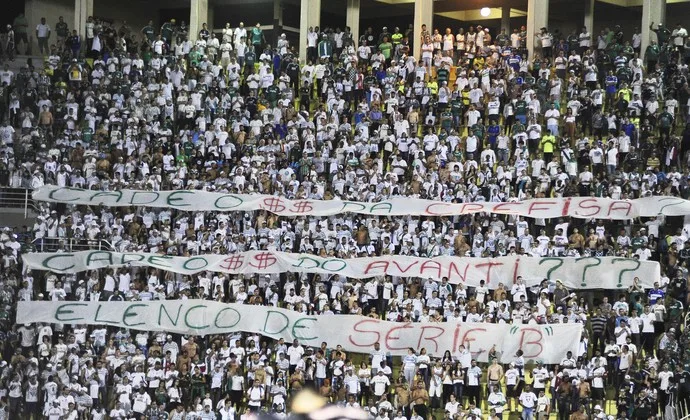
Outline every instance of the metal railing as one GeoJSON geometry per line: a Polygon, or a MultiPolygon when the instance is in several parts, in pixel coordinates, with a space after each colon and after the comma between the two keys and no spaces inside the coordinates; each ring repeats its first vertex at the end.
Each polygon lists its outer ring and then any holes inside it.
{"type": "Polygon", "coordinates": [[[24,209],[24,217],[27,218],[29,214],[29,209],[36,213],[40,211],[31,196],[31,189],[23,188],[0,187],[0,208],[7,208],[24,209]]]}
{"type": "Polygon", "coordinates": [[[31,242],[32,248],[37,252],[51,252],[56,251],[59,249],[69,252],[103,250],[116,251],[109,241],[103,240],[94,240],[83,238],[48,237],[47,237],[33,239],[31,242]]]}

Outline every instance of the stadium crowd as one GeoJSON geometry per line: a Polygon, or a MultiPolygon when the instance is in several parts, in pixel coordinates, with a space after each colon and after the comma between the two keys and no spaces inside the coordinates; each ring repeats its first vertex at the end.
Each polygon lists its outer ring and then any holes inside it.
{"type": "MultiPolygon", "coordinates": [[[[662,217],[627,221],[568,219],[549,220],[481,214],[449,217],[369,217],[346,214],[325,218],[281,217],[262,211],[246,213],[188,212],[165,209],[42,205],[36,223],[22,232],[6,228],[2,233],[0,419],[236,419],[262,410],[283,419],[294,393],[309,387],[332,403],[366,408],[376,420],[463,419],[502,419],[517,411],[522,419],[650,419],[686,407],[690,398],[690,338],[685,329],[690,221],[662,217]],[[579,354],[567,354],[558,366],[527,363],[519,352],[510,364],[478,364],[469,345],[434,355],[413,347],[404,358],[394,358],[379,349],[367,355],[346,354],[336,342],[313,348],[245,333],[198,337],[78,325],[16,325],[13,320],[18,300],[116,301],[187,298],[278,306],[306,313],[357,314],[395,321],[421,322],[584,323],[586,331],[579,354]],[[24,251],[67,251],[77,240],[90,245],[103,240],[116,250],[188,255],[268,249],[352,258],[386,254],[424,256],[616,256],[661,262],[663,280],[649,291],[636,284],[626,290],[597,293],[566,289],[561,282],[547,280],[535,287],[502,282],[496,289],[449,284],[446,280],[386,277],[363,280],[295,274],[230,276],[208,272],[189,277],[154,269],[126,267],[63,275],[21,269],[24,251]]],[[[525,28],[495,35],[478,24],[468,28],[423,30],[421,39],[411,39],[411,29],[375,32],[370,28],[356,41],[347,28],[309,28],[308,45],[292,46],[283,34],[269,44],[260,27],[229,26],[216,33],[204,26],[193,43],[185,26],[172,21],[139,29],[89,18],[84,35],[75,32],[60,17],[53,30],[44,18],[35,28],[44,63],[30,62],[16,75],[6,66],[0,73],[0,185],[34,189],[45,184],[91,189],[184,189],[281,195],[287,198],[342,199],[372,202],[400,196],[455,202],[512,201],[540,197],[596,196],[623,199],[657,195],[690,196],[690,144],[687,30],[654,24],[658,41],[640,52],[640,33],[624,34],[618,27],[591,34],[590,27],[565,35],[542,28],[536,53],[527,57],[525,28]],[[421,58],[411,55],[416,42],[421,43],[421,58]]],[[[22,15],[9,27],[4,59],[11,60],[30,29],[22,15]]]]}

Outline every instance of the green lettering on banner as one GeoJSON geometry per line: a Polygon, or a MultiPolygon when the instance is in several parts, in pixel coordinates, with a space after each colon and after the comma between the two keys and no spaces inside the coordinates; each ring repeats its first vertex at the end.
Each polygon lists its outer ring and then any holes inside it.
{"type": "Polygon", "coordinates": [[[319,262],[320,261],[315,258],[310,257],[301,255],[299,258],[299,262],[297,264],[293,264],[292,267],[297,267],[302,268],[307,270],[320,267],[319,266],[319,262]],[[312,263],[315,265],[309,266],[303,266],[303,265],[305,261],[307,261],[312,263]]]}
{"type": "Polygon", "coordinates": [[[207,308],[207,306],[205,305],[196,305],[191,307],[186,311],[185,318],[185,323],[188,328],[197,329],[197,330],[209,328],[209,325],[192,325],[190,322],[189,317],[191,312],[197,309],[202,308],[207,308]]]}
{"type": "Polygon", "coordinates": [[[214,323],[214,327],[222,329],[229,329],[235,327],[240,322],[242,318],[240,313],[236,310],[228,307],[229,308],[224,308],[218,312],[215,318],[214,323]],[[233,323],[226,325],[220,325],[219,322],[223,313],[227,311],[232,311],[237,318],[233,323]]]}
{"type": "Polygon", "coordinates": [[[289,326],[289,319],[286,315],[282,313],[277,311],[269,310],[266,315],[265,321],[263,329],[263,333],[270,335],[275,335],[283,333],[289,326]],[[271,318],[272,314],[276,314],[282,316],[285,324],[280,330],[276,331],[268,331],[267,329],[269,321],[269,318],[271,318]]]}
{"type": "Polygon", "coordinates": [[[134,205],[144,205],[153,203],[157,201],[160,196],[160,193],[153,191],[133,191],[131,197],[129,201],[129,204],[134,205]],[[153,195],[154,199],[147,201],[136,202],[135,200],[138,195],[153,195]]]}
{"type": "Polygon", "coordinates": [[[100,309],[101,311],[102,305],[103,304],[99,304],[94,319],[95,322],[98,323],[117,324],[118,322],[114,320],[99,319],[100,309]]]}
{"type": "Polygon", "coordinates": [[[357,202],[345,201],[340,211],[341,213],[344,212],[355,212],[362,211],[366,209],[366,206],[362,204],[357,202]],[[352,209],[349,209],[349,206],[353,206],[356,208],[352,209]]]}
{"type": "Polygon", "coordinates": [[[176,202],[180,201],[184,201],[184,197],[176,197],[179,195],[191,194],[194,195],[194,192],[190,191],[176,191],[169,194],[166,201],[168,206],[176,207],[188,207],[191,205],[189,204],[176,204],[176,202]]]}
{"type": "Polygon", "coordinates": [[[634,272],[640,267],[641,263],[639,260],[628,258],[615,258],[610,262],[613,264],[620,262],[624,263],[631,262],[635,264],[635,267],[621,270],[618,277],[618,284],[615,286],[619,288],[623,286],[622,282],[622,278],[625,272],[634,272]]]}
{"type": "Polygon", "coordinates": [[[178,323],[181,311],[182,305],[179,305],[177,309],[177,314],[174,320],[172,318],[169,313],[165,304],[166,303],[162,303],[159,308],[158,323],[159,326],[162,326],[161,318],[164,311],[166,315],[169,320],[172,324],[172,325],[176,327],[178,323]]]}
{"type": "Polygon", "coordinates": [[[170,268],[173,267],[169,264],[164,264],[162,261],[169,260],[173,259],[172,258],[171,256],[164,255],[166,256],[151,256],[148,258],[148,262],[154,266],[159,267],[170,268]],[[158,262],[158,260],[163,260],[160,262],[158,262]]]}
{"type": "Polygon", "coordinates": [[[372,214],[376,212],[379,212],[387,214],[391,213],[392,209],[392,204],[388,202],[381,202],[383,203],[378,203],[374,205],[370,208],[370,213],[372,214]]]}
{"type": "Polygon", "coordinates": [[[129,264],[133,262],[140,262],[146,259],[145,255],[141,254],[129,253],[125,253],[121,255],[120,263],[123,265],[129,264]]]}
{"type": "Polygon", "coordinates": [[[65,304],[61,305],[56,309],[54,317],[57,322],[70,322],[84,319],[83,317],[67,318],[62,318],[62,315],[74,314],[75,312],[69,309],[62,309],[66,307],[77,306],[81,307],[89,305],[87,304],[69,303],[71,304],[65,304]]]}
{"type": "Polygon", "coordinates": [[[134,323],[135,324],[130,324],[127,319],[131,317],[135,317],[138,315],[136,312],[132,312],[135,307],[147,307],[147,305],[145,304],[133,304],[129,306],[128,306],[126,310],[123,312],[122,319],[122,323],[126,326],[130,328],[145,324],[144,322],[134,323]]]}
{"type": "Polygon", "coordinates": [[[227,210],[238,207],[243,204],[243,200],[237,196],[231,195],[223,195],[216,199],[214,203],[214,207],[219,210],[227,210]],[[222,205],[221,206],[221,202],[226,199],[236,201],[236,204],[222,205]]]}
{"type": "Polygon", "coordinates": [[[200,270],[208,266],[208,262],[204,257],[200,257],[196,256],[186,260],[183,265],[183,269],[193,271],[197,270],[200,270]],[[189,264],[197,260],[199,260],[203,263],[197,267],[191,267],[189,264]]]}
{"type": "Polygon", "coordinates": [[[347,262],[341,259],[329,259],[325,261],[324,261],[321,267],[325,270],[332,272],[339,272],[347,268],[347,262]],[[338,266],[338,268],[328,268],[327,266],[332,263],[336,263],[338,266]]]}
{"type": "Polygon", "coordinates": [[[69,258],[74,256],[74,254],[70,254],[64,253],[66,254],[60,254],[52,255],[44,259],[41,263],[42,266],[49,270],[54,271],[60,271],[60,272],[72,269],[75,265],[73,264],[67,267],[60,268],[51,266],[50,263],[53,259],[62,258],[69,258]]]}
{"type": "Polygon", "coordinates": [[[59,188],[52,190],[49,194],[49,199],[54,201],[61,202],[70,202],[79,200],[79,198],[68,199],[64,198],[56,198],[55,195],[60,192],[65,191],[77,191],[78,193],[82,191],[84,191],[80,189],[67,187],[61,187],[63,188],[59,188]]]}
{"type": "Polygon", "coordinates": [[[103,266],[109,266],[113,265],[112,253],[108,251],[93,251],[88,254],[86,259],[86,263],[87,269],[91,264],[103,261],[108,262],[103,266]]]}
{"type": "Polygon", "coordinates": [[[91,196],[90,200],[91,202],[104,203],[105,205],[105,201],[101,200],[96,200],[97,198],[102,197],[116,197],[116,198],[115,202],[119,203],[122,197],[122,192],[120,191],[110,191],[108,192],[98,192],[91,196]]]}
{"type": "Polygon", "coordinates": [[[546,262],[551,260],[555,260],[559,263],[553,267],[548,270],[546,277],[547,279],[551,280],[551,275],[552,273],[563,265],[564,261],[562,258],[550,257],[545,257],[547,258],[543,258],[539,261],[538,265],[541,265],[546,262]]]}
{"type": "Polygon", "coordinates": [[[587,286],[586,277],[587,270],[591,267],[595,267],[601,264],[601,260],[599,258],[595,257],[582,257],[580,258],[576,258],[575,262],[578,262],[582,260],[586,260],[591,259],[595,260],[593,263],[585,265],[583,271],[582,270],[581,283],[580,287],[585,287],[587,286]]]}
{"type": "Polygon", "coordinates": [[[300,324],[307,321],[315,322],[318,320],[315,318],[300,318],[293,324],[292,331],[292,336],[296,339],[300,340],[309,341],[313,340],[317,338],[317,336],[309,337],[305,337],[298,334],[298,329],[310,328],[300,324]]]}

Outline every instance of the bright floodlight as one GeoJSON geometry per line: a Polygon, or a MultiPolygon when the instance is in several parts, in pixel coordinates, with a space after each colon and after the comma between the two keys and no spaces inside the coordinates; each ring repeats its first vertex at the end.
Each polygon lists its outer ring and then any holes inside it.
{"type": "Polygon", "coordinates": [[[491,13],[491,12],[490,8],[486,7],[482,8],[481,8],[480,12],[481,16],[486,17],[488,17],[491,13]]]}

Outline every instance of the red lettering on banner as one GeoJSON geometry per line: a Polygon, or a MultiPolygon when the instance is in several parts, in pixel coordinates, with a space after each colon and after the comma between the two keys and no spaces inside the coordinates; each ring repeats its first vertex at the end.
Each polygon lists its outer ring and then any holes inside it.
{"type": "Polygon", "coordinates": [[[380,274],[384,274],[388,272],[389,262],[384,260],[379,260],[381,261],[374,261],[368,264],[364,272],[365,275],[374,270],[382,269],[382,273],[380,274]]]}
{"type": "Polygon", "coordinates": [[[243,265],[244,261],[244,257],[239,254],[235,254],[228,257],[221,261],[219,267],[226,270],[237,270],[243,265]]]}
{"type": "Polygon", "coordinates": [[[463,273],[460,273],[455,263],[454,262],[450,262],[448,268],[447,278],[452,279],[452,273],[454,272],[461,278],[463,282],[467,282],[467,272],[469,268],[469,264],[465,264],[465,268],[463,273]]]}
{"type": "Polygon", "coordinates": [[[609,207],[608,212],[609,218],[613,212],[616,211],[621,210],[625,210],[625,216],[629,216],[632,209],[632,203],[627,201],[615,201],[611,203],[609,207]],[[616,206],[619,205],[623,205],[619,207],[616,206]]]}
{"type": "Polygon", "coordinates": [[[568,216],[569,209],[571,201],[571,198],[566,198],[562,211],[561,215],[564,216],[568,216]]]}
{"type": "Polygon", "coordinates": [[[519,269],[520,258],[519,257],[515,260],[514,264],[513,279],[513,284],[516,284],[517,282],[518,273],[519,269]]]}
{"type": "Polygon", "coordinates": [[[433,261],[425,261],[420,268],[420,277],[422,277],[425,271],[425,270],[430,269],[428,270],[436,271],[436,278],[437,280],[441,278],[442,277],[441,272],[441,265],[439,262],[433,261]]]}
{"type": "Polygon", "coordinates": [[[357,322],[352,329],[358,333],[371,334],[375,334],[376,338],[371,341],[371,343],[365,344],[356,343],[353,339],[352,333],[348,338],[349,342],[353,345],[359,347],[373,347],[374,343],[379,342],[380,338],[380,332],[363,329],[360,329],[360,326],[369,323],[379,324],[380,321],[373,319],[368,319],[357,322]]]}
{"type": "Polygon", "coordinates": [[[520,205],[520,203],[518,202],[503,202],[505,203],[500,203],[494,206],[492,212],[493,213],[499,213],[504,214],[502,213],[511,214],[514,212],[509,210],[503,212],[499,210],[501,210],[505,207],[507,207],[513,205],[520,205]]]}
{"type": "Polygon", "coordinates": [[[550,207],[537,207],[541,205],[546,205],[550,206],[556,203],[552,201],[532,201],[528,209],[528,214],[531,215],[533,211],[537,210],[550,210],[550,207]]]}
{"type": "Polygon", "coordinates": [[[591,209],[594,211],[593,212],[586,214],[582,214],[584,213],[577,212],[578,215],[588,217],[593,216],[597,214],[601,211],[601,207],[597,204],[598,200],[595,198],[589,198],[584,200],[583,200],[578,203],[578,207],[581,209],[591,209]],[[585,203],[592,203],[593,201],[594,205],[595,206],[584,206],[585,203]]]}
{"type": "Polygon", "coordinates": [[[405,269],[401,268],[397,261],[392,261],[393,263],[402,273],[406,273],[409,269],[418,264],[419,264],[419,261],[415,261],[411,264],[406,267],[405,269]]]}
{"type": "Polygon", "coordinates": [[[521,333],[520,345],[519,348],[523,351],[523,355],[526,359],[535,358],[539,356],[543,351],[543,346],[541,343],[543,336],[540,330],[532,328],[525,328],[520,331],[521,333]],[[539,346],[539,350],[533,353],[528,354],[527,350],[524,345],[535,345],[539,346]],[[525,337],[529,333],[534,333],[538,334],[538,339],[534,341],[525,341],[525,337]]]}
{"type": "MultiPolygon", "coordinates": [[[[470,343],[473,341],[476,341],[476,338],[472,338],[471,334],[477,331],[484,332],[488,331],[484,328],[471,328],[464,333],[463,338],[461,344],[470,343]]],[[[464,346],[467,347],[467,345],[464,346]]]]}
{"type": "Polygon", "coordinates": [[[461,324],[457,324],[455,329],[453,341],[453,346],[452,351],[453,351],[457,350],[459,346],[458,341],[461,328],[462,325],[461,324]]]}
{"type": "Polygon", "coordinates": [[[479,212],[484,210],[484,206],[480,204],[474,203],[463,203],[459,214],[474,213],[479,212]]]}
{"type": "Polygon", "coordinates": [[[304,200],[306,201],[297,201],[293,204],[293,208],[291,210],[292,212],[299,213],[307,213],[313,211],[312,201],[308,201],[304,200]]]}
{"type": "Polygon", "coordinates": [[[438,352],[438,343],[436,339],[445,333],[445,329],[437,326],[422,326],[421,329],[420,335],[417,346],[418,349],[421,348],[421,344],[423,340],[433,342],[435,347],[433,351],[434,353],[438,352]],[[425,337],[425,333],[427,329],[432,330],[437,330],[438,334],[430,337],[425,337]]]}
{"type": "Polygon", "coordinates": [[[477,270],[478,269],[482,267],[488,267],[487,271],[486,280],[486,285],[491,284],[491,271],[493,266],[500,266],[505,264],[497,262],[490,262],[492,261],[484,263],[478,264],[476,266],[477,270]]]}
{"type": "Polygon", "coordinates": [[[413,328],[409,322],[398,327],[394,327],[390,329],[386,335],[385,340],[385,345],[388,350],[403,350],[411,346],[393,347],[390,342],[397,340],[401,340],[399,336],[393,336],[393,333],[398,330],[407,329],[413,328]]]}
{"type": "Polygon", "coordinates": [[[450,204],[444,203],[434,203],[429,205],[428,205],[425,210],[425,214],[426,213],[430,215],[445,215],[448,213],[444,212],[438,212],[432,211],[433,208],[437,206],[446,207],[450,206],[450,204]]]}

